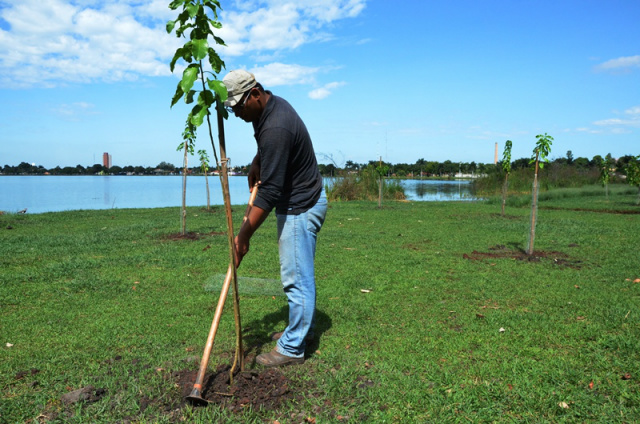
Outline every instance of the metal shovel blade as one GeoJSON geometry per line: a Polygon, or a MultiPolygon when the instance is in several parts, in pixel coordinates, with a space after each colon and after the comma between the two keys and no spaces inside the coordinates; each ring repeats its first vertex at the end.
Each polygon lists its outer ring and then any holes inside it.
{"type": "Polygon", "coordinates": [[[186,397],[186,400],[191,404],[195,406],[204,406],[208,405],[209,401],[208,401],[203,398],[202,398],[200,390],[194,388],[189,396],[186,397]]]}

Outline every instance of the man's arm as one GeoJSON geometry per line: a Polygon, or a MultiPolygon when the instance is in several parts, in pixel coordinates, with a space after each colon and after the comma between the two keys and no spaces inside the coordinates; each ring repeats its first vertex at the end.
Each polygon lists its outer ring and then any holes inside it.
{"type": "Polygon", "coordinates": [[[252,236],[268,216],[269,212],[257,206],[253,206],[250,211],[246,219],[243,223],[239,232],[235,239],[236,266],[239,267],[244,256],[248,253],[250,246],[250,240],[252,236]]]}
{"type": "Polygon", "coordinates": [[[250,191],[255,185],[255,184],[260,182],[260,159],[259,154],[256,154],[250,166],[248,174],[248,180],[250,191]]]}

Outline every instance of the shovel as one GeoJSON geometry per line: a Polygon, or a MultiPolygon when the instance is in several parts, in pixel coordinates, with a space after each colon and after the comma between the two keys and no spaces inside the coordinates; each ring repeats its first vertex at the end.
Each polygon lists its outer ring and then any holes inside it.
{"type": "MultiPolygon", "coordinates": [[[[234,273],[233,264],[230,264],[223,284],[211,327],[207,340],[201,363],[191,394],[185,399],[194,405],[207,405],[208,401],[202,397],[203,382],[214,341],[217,331],[225,302],[234,273]]],[[[243,220],[243,224],[247,219],[258,191],[257,184],[252,189],[248,205],[243,220]]]]}

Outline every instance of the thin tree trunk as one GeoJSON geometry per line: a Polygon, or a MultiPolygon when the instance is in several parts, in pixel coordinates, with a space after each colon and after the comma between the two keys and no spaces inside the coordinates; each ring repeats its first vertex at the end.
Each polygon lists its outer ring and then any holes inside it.
{"type": "Polygon", "coordinates": [[[186,235],[186,190],[187,180],[188,158],[188,150],[189,146],[187,141],[185,141],[184,148],[184,157],[183,164],[184,166],[183,171],[182,194],[182,207],[181,214],[182,228],[181,233],[183,236],[186,235]]]}
{"type": "MultiPolygon", "coordinates": [[[[382,180],[383,177],[380,173],[379,178],[379,192],[378,207],[381,208],[382,206],[382,193],[383,195],[382,180]]],[[[379,169],[381,169],[381,156],[380,158],[379,165],[379,169]]]]}
{"type": "Polygon", "coordinates": [[[534,251],[535,228],[536,224],[537,207],[538,195],[538,182],[539,158],[539,154],[536,152],[535,172],[534,176],[533,191],[532,205],[531,222],[530,234],[529,245],[527,252],[528,256],[532,256],[534,251]]]}
{"type": "Polygon", "coordinates": [[[210,210],[210,191],[208,181],[207,171],[205,169],[205,180],[207,199],[207,211],[210,210]]]}
{"type": "Polygon", "coordinates": [[[503,185],[502,196],[502,206],[501,213],[504,218],[505,214],[505,210],[506,200],[508,188],[508,174],[506,174],[505,179],[505,181],[503,185]]]}

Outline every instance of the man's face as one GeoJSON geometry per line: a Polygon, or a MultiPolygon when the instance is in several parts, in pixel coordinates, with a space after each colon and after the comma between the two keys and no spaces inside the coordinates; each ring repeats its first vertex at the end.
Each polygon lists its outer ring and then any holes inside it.
{"type": "Polygon", "coordinates": [[[251,89],[246,92],[244,96],[239,103],[232,108],[233,113],[238,117],[242,119],[246,122],[252,122],[258,118],[259,114],[255,106],[255,100],[253,94],[254,89],[251,89]]]}

